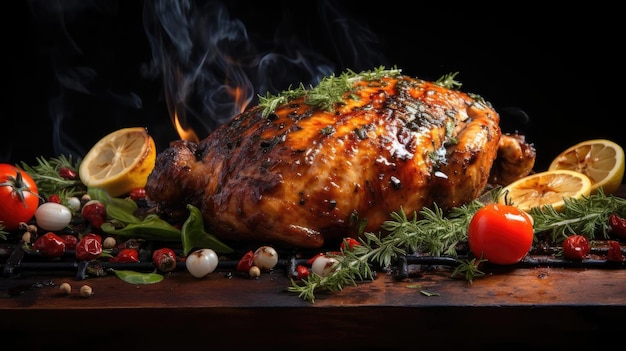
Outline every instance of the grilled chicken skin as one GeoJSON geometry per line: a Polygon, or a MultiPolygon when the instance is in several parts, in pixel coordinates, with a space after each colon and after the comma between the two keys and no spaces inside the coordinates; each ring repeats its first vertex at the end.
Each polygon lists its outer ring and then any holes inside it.
{"type": "Polygon", "coordinates": [[[347,236],[357,237],[361,223],[365,231],[378,232],[391,213],[402,208],[408,215],[434,203],[443,208],[462,205],[478,197],[486,185],[497,154],[501,135],[498,113],[485,102],[458,91],[445,88],[437,84],[402,75],[387,75],[374,79],[361,78],[350,80],[351,87],[344,92],[340,101],[330,107],[312,103],[314,96],[306,94],[279,105],[268,115],[261,106],[253,107],[217,129],[198,144],[178,140],[159,154],[145,189],[148,196],[159,208],[170,212],[183,211],[187,203],[200,208],[208,231],[223,240],[270,243],[287,247],[318,248],[347,236]]]}

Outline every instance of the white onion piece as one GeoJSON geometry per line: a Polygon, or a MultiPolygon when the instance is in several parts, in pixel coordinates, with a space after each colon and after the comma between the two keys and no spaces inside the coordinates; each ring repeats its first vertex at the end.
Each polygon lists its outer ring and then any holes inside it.
{"type": "Polygon", "coordinates": [[[331,274],[336,268],[332,267],[337,263],[338,263],[337,259],[331,257],[323,256],[323,255],[316,258],[313,262],[311,266],[311,271],[316,274],[320,276],[325,277],[331,274]]]}
{"type": "Polygon", "coordinates": [[[80,210],[81,208],[81,200],[76,197],[69,197],[67,200],[68,207],[72,210],[76,212],[80,210]]]}
{"type": "Polygon", "coordinates": [[[72,218],[72,213],[70,209],[64,205],[52,202],[47,202],[40,205],[36,211],[34,217],[39,228],[49,231],[58,231],[68,226],[72,218]]]}
{"type": "Polygon", "coordinates": [[[278,259],[278,254],[276,250],[272,247],[268,246],[262,246],[257,249],[254,254],[253,261],[255,266],[262,270],[268,271],[272,269],[277,265],[278,259]]]}
{"type": "Polygon", "coordinates": [[[213,272],[217,267],[219,259],[215,251],[214,250],[205,248],[206,249],[200,249],[193,252],[186,258],[186,268],[193,276],[197,278],[201,278],[213,272]]]}

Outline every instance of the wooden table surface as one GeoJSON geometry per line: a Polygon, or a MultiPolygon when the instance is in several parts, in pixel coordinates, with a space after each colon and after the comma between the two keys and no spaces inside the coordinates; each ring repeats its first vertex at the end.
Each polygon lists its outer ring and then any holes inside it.
{"type": "Polygon", "coordinates": [[[149,285],[128,284],[111,275],[78,281],[64,276],[32,276],[0,281],[5,293],[0,302],[0,329],[4,339],[36,349],[47,345],[57,337],[71,335],[72,343],[83,344],[96,343],[86,349],[111,349],[118,344],[163,347],[175,347],[185,340],[203,339],[213,345],[250,347],[266,341],[280,345],[299,345],[293,349],[317,349],[323,344],[335,349],[397,349],[411,343],[431,347],[443,346],[456,347],[479,346],[484,349],[514,346],[545,347],[589,345],[597,346],[610,340],[610,335],[623,331],[626,312],[626,269],[582,269],[539,267],[494,271],[470,284],[464,280],[450,279],[450,271],[442,270],[413,275],[399,282],[386,273],[378,274],[375,280],[348,287],[337,293],[316,295],[315,303],[311,303],[286,290],[290,283],[288,278],[278,272],[262,274],[257,280],[217,271],[200,280],[180,271],[168,274],[162,282],[149,285]],[[78,290],[82,284],[89,284],[95,293],[87,298],[79,297],[78,290]],[[74,287],[69,296],[59,294],[58,285],[66,281],[74,287]],[[9,296],[18,287],[24,289],[20,294],[9,296]]]}
{"type": "Polygon", "coordinates": [[[205,341],[207,348],[229,349],[261,346],[271,348],[302,350],[315,349],[345,350],[349,349],[392,350],[408,348],[461,349],[499,349],[530,346],[534,349],[591,348],[608,347],[626,331],[626,269],[621,265],[613,267],[587,268],[543,266],[523,267],[490,267],[486,276],[475,279],[471,284],[462,279],[452,279],[450,269],[413,269],[408,278],[397,280],[390,273],[378,272],[376,278],[331,294],[318,293],[313,304],[286,290],[291,282],[283,269],[252,279],[221,269],[200,280],[181,269],[165,275],[163,282],[147,285],[128,284],[112,274],[79,280],[67,273],[31,273],[13,277],[0,277],[0,345],[37,350],[58,342],[65,347],[98,350],[141,348],[185,348],[205,341]],[[93,288],[94,294],[87,298],[79,297],[78,290],[85,283],[93,288]],[[74,287],[70,295],[60,295],[58,285],[69,282],[74,287]]]}

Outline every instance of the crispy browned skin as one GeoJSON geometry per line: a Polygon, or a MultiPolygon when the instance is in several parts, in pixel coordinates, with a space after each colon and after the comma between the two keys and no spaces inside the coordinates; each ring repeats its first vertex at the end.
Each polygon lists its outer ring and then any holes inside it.
{"type": "Polygon", "coordinates": [[[402,207],[408,215],[436,202],[442,208],[461,205],[477,197],[486,185],[500,140],[499,115],[488,105],[461,92],[446,89],[433,83],[402,76],[373,81],[357,81],[353,92],[344,95],[344,105],[337,106],[332,113],[305,104],[304,97],[278,107],[273,114],[263,118],[260,107],[252,108],[216,130],[198,145],[180,141],[158,155],[156,165],[145,186],[148,197],[165,209],[182,209],[189,203],[201,208],[208,231],[224,240],[244,240],[305,248],[320,248],[326,241],[337,241],[346,236],[357,236],[358,220],[367,219],[366,231],[378,232],[382,223],[402,207]]]}
{"type": "Polygon", "coordinates": [[[534,167],[536,158],[536,151],[533,144],[526,142],[525,136],[517,133],[513,134],[506,133],[501,136],[498,147],[498,152],[496,160],[492,168],[489,183],[493,185],[507,185],[518,179],[531,173],[534,167]]]}

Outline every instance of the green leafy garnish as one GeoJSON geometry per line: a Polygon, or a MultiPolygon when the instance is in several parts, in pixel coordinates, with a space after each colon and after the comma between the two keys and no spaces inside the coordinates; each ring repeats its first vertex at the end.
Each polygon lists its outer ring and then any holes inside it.
{"type": "Polygon", "coordinates": [[[60,174],[61,168],[66,168],[76,172],[79,168],[80,160],[74,162],[71,156],[60,155],[60,157],[47,160],[42,157],[36,158],[38,165],[31,166],[23,162],[17,166],[29,174],[33,179],[37,185],[40,195],[45,198],[53,194],[62,194],[61,199],[84,193],[86,188],[80,179],[65,179],[60,174]]]}
{"type": "Polygon", "coordinates": [[[175,227],[155,214],[149,214],[141,221],[124,225],[120,229],[110,222],[106,222],[101,225],[101,230],[109,234],[113,234],[122,237],[138,239],[164,241],[170,241],[172,242],[181,240],[181,230],[175,227]]]}
{"type": "Polygon", "coordinates": [[[558,213],[552,206],[545,206],[541,208],[535,208],[531,209],[530,213],[534,221],[534,228],[536,233],[542,232],[546,232],[550,234],[553,241],[560,242],[565,239],[568,235],[575,234],[583,235],[590,239],[594,239],[596,234],[600,234],[605,238],[609,237],[608,230],[609,232],[608,218],[611,213],[616,213],[622,216],[626,215],[626,199],[610,195],[605,195],[601,187],[597,193],[589,196],[578,199],[564,199],[565,205],[564,209],[558,213]]]}
{"type": "Polygon", "coordinates": [[[114,272],[118,278],[122,279],[121,280],[131,284],[137,284],[142,285],[158,283],[164,279],[164,276],[160,274],[152,272],[153,273],[143,273],[127,270],[115,270],[114,272]]]}
{"type": "Polygon", "coordinates": [[[333,111],[336,104],[343,102],[343,95],[353,89],[355,82],[359,80],[370,81],[380,79],[386,76],[396,76],[400,74],[401,70],[396,68],[390,69],[381,66],[376,69],[359,73],[349,70],[338,76],[332,75],[323,78],[317,86],[311,86],[307,90],[302,83],[296,88],[286,90],[277,95],[272,95],[268,92],[265,96],[259,96],[259,106],[263,107],[262,115],[265,117],[275,111],[278,106],[301,97],[305,97],[305,103],[312,106],[318,107],[327,111],[333,111]]]}
{"type": "Polygon", "coordinates": [[[196,207],[192,205],[187,205],[187,209],[189,210],[189,216],[182,226],[182,236],[183,252],[186,257],[193,249],[202,248],[208,248],[212,249],[218,253],[231,253],[235,251],[232,248],[223,243],[212,234],[205,232],[204,228],[204,224],[200,210],[196,207]]]}

